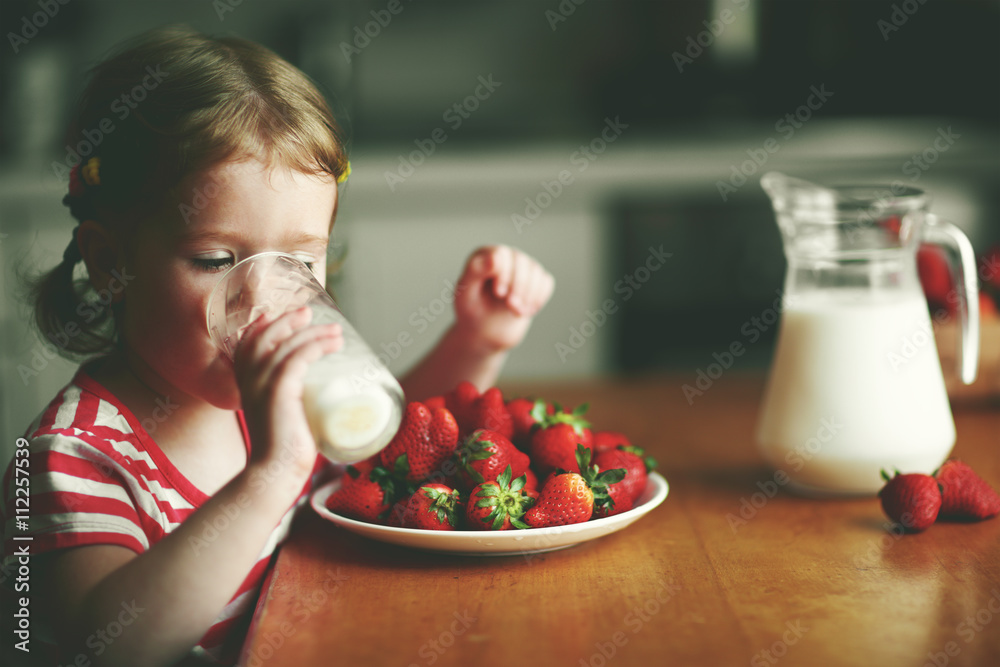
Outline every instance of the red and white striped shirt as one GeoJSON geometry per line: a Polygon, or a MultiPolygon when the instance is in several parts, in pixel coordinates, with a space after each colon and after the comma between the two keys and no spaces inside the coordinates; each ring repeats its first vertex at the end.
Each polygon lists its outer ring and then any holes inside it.
{"type": "MultiPolygon", "coordinates": [[[[27,530],[16,521],[12,461],[3,479],[3,501],[0,513],[4,535],[3,572],[17,568],[15,547],[29,543],[32,556],[58,549],[88,545],[120,545],[141,554],[173,530],[209,498],[177,470],[130,411],[82,369],[29,427],[26,437],[29,442],[30,511],[27,530]],[[12,540],[16,535],[33,537],[31,542],[12,540]]],[[[308,483],[296,504],[281,519],[242,585],[192,652],[206,661],[225,664],[235,661],[262,583],[277,546],[285,539],[296,510],[303,505],[313,482],[308,483]]],[[[242,412],[237,414],[249,455],[250,442],[242,412]]],[[[44,641],[51,632],[32,633],[44,641]]]]}

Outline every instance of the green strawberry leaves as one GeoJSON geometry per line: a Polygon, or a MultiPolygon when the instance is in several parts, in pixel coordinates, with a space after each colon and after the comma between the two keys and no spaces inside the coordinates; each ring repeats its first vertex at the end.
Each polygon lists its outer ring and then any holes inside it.
{"type": "Polygon", "coordinates": [[[476,431],[470,436],[459,450],[457,454],[457,460],[458,466],[469,474],[476,484],[483,483],[485,479],[479,470],[475,469],[472,465],[473,462],[486,460],[493,456],[495,452],[487,449],[495,444],[488,440],[477,437],[480,431],[476,431]]]}
{"type": "Polygon", "coordinates": [[[658,462],[651,456],[646,455],[644,448],[633,445],[626,446],[624,445],[620,445],[616,448],[625,452],[631,453],[639,457],[643,461],[647,473],[651,472],[658,466],[658,462]]]}
{"type": "Polygon", "coordinates": [[[591,465],[591,450],[581,444],[577,444],[576,457],[581,475],[594,494],[594,509],[605,508],[611,510],[614,506],[614,501],[608,493],[608,486],[622,481],[627,473],[626,469],[618,468],[600,471],[597,465],[591,465]]]}
{"type": "Polygon", "coordinates": [[[458,490],[446,492],[426,486],[417,490],[432,502],[427,508],[427,511],[435,515],[439,523],[445,523],[446,520],[450,526],[454,527],[458,525],[457,503],[459,496],[458,490]]]}
{"type": "Polygon", "coordinates": [[[589,403],[584,403],[575,408],[572,412],[568,413],[563,410],[559,403],[552,403],[555,410],[553,414],[548,414],[545,402],[540,400],[535,403],[531,415],[540,425],[544,429],[561,423],[570,424],[578,434],[582,434],[584,429],[589,429],[592,424],[582,417],[589,408],[589,403]]]}
{"type": "Polygon", "coordinates": [[[485,523],[489,523],[492,530],[499,530],[503,528],[505,518],[509,518],[511,525],[520,529],[530,527],[520,520],[532,500],[523,494],[522,490],[526,482],[526,476],[523,475],[512,481],[512,468],[509,464],[498,477],[496,481],[483,484],[475,494],[478,499],[475,506],[483,509],[492,508],[491,512],[481,520],[485,523]]]}

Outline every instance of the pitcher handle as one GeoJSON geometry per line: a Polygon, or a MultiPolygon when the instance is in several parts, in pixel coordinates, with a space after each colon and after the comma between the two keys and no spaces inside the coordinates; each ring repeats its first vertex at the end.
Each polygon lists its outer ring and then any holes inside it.
{"type": "Polygon", "coordinates": [[[965,234],[953,224],[939,220],[934,214],[926,213],[925,239],[929,242],[952,249],[958,254],[959,262],[951,267],[958,298],[958,311],[962,334],[958,345],[958,364],[962,381],[967,385],[972,384],[976,379],[978,364],[980,330],[979,319],[979,301],[975,255],[971,243],[965,234]]]}

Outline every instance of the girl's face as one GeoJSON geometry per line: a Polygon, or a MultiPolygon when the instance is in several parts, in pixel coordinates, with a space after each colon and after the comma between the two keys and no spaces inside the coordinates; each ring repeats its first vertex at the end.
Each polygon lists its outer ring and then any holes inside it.
{"type": "Polygon", "coordinates": [[[221,163],[183,181],[177,191],[177,207],[170,206],[148,224],[141,224],[127,253],[125,273],[136,277],[126,287],[122,333],[129,348],[146,365],[144,381],[161,392],[178,391],[177,401],[185,394],[202,399],[221,409],[238,409],[241,401],[230,362],[213,344],[206,329],[205,312],[210,293],[228,267],[259,252],[278,251],[293,254],[309,264],[320,282],[325,282],[325,258],[337,195],[336,181],[327,175],[310,175],[252,160],[221,163]]]}

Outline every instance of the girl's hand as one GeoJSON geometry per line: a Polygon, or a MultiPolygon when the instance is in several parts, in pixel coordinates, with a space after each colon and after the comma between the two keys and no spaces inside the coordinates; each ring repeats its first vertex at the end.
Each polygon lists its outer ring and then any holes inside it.
{"type": "Polygon", "coordinates": [[[546,304],[554,289],[554,279],[535,259],[516,249],[500,245],[479,248],[469,257],[456,289],[455,306],[457,327],[472,341],[491,351],[504,351],[519,345],[527,331],[534,315],[546,304]]]}
{"type": "Polygon", "coordinates": [[[274,319],[266,315],[253,322],[244,333],[235,352],[234,366],[252,446],[248,469],[258,465],[265,470],[269,480],[283,479],[288,481],[296,492],[305,483],[315,464],[317,449],[306,419],[302,402],[304,379],[308,365],[326,354],[341,349],[343,342],[341,326],[334,324],[308,326],[313,313],[307,306],[283,314],[274,319]]]}

